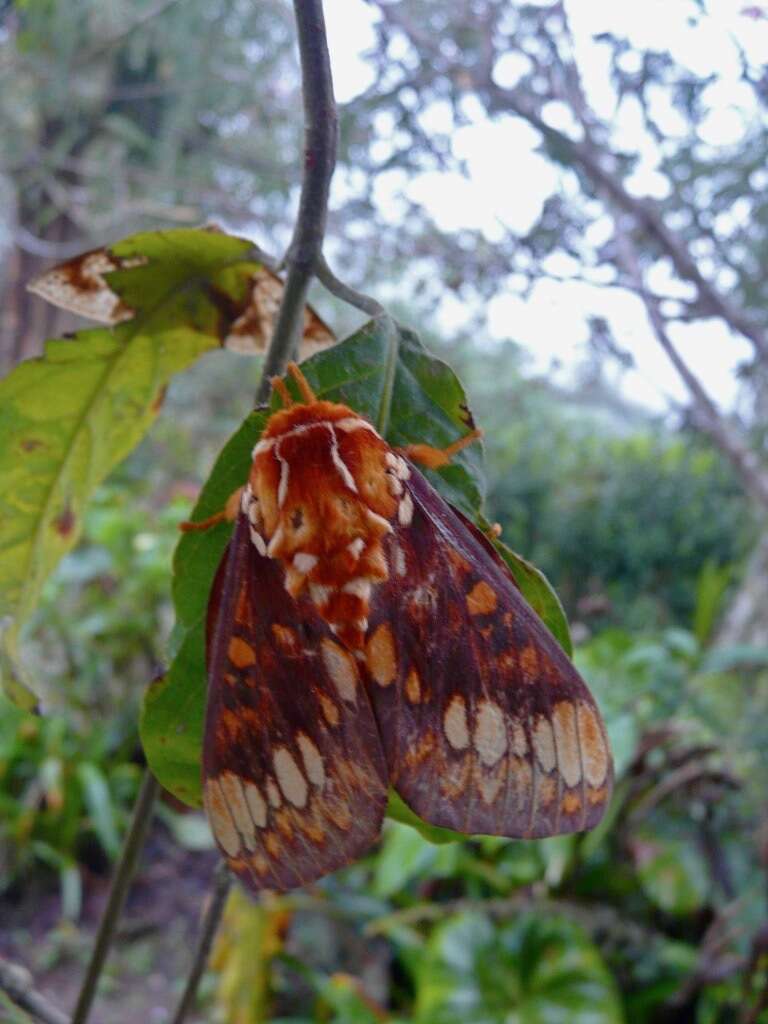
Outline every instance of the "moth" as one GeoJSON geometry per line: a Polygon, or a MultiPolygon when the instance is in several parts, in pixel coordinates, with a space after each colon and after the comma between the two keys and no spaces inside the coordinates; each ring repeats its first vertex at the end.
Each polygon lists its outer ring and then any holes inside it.
{"type": "Polygon", "coordinates": [[[439,468],[480,435],[476,429],[442,451],[421,443],[394,450],[367,420],[345,405],[317,399],[298,366],[288,366],[303,401],[294,402],[283,379],[272,381],[284,407],[272,415],[255,449],[248,479],[216,517],[183,526],[200,530],[224,519],[234,520],[234,532],[215,577],[207,614],[208,697],[203,752],[204,806],[217,843],[233,872],[252,890],[285,890],[309,883],[359,857],[379,838],[390,785],[424,821],[464,833],[537,838],[592,828],[602,817],[612,789],[612,761],[604,727],[592,696],[569,659],[522,596],[511,573],[489,538],[438,494],[415,465],[439,468]]]}

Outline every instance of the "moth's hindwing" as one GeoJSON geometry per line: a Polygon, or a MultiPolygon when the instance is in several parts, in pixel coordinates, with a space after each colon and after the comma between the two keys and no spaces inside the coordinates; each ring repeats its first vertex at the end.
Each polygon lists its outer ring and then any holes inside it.
{"type": "Polygon", "coordinates": [[[248,518],[241,512],[215,581],[209,605],[207,651],[209,686],[203,757],[204,804],[216,841],[232,869],[250,890],[285,890],[311,882],[361,856],[379,836],[386,801],[386,767],[372,710],[355,658],[340,645],[308,599],[293,600],[285,590],[283,570],[275,560],[260,555],[250,539],[248,518]]]}
{"type": "Polygon", "coordinates": [[[504,563],[482,533],[448,506],[414,467],[407,485],[413,509],[396,523],[387,543],[389,578],[375,589],[366,644],[367,683],[393,785],[412,810],[429,823],[462,832],[536,838],[591,828],[601,819],[612,788],[612,762],[604,728],[597,706],[576,669],[520,593],[504,563]]]}

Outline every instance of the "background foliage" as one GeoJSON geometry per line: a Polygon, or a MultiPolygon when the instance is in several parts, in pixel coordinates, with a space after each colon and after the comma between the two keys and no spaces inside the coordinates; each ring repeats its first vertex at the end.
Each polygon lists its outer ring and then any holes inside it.
{"type": "MultiPolygon", "coordinates": [[[[742,48],[744,131],[731,148],[705,141],[712,80],[666,51],[663,37],[644,49],[612,30],[597,40],[616,94],[615,116],[598,115],[580,103],[562,4],[465,3],[446,5],[378,3],[371,84],[341,110],[341,150],[329,248],[349,279],[375,288],[461,376],[487,440],[488,517],[502,522],[505,540],[546,572],[563,599],[577,644],[576,659],[606,714],[618,768],[617,797],[606,822],[592,834],[528,843],[482,839],[438,844],[394,820],[369,858],[308,891],[256,907],[234,894],[201,997],[200,1020],[436,1024],[464,1020],[554,1024],[562,1020],[757,1024],[766,1014],[765,884],[768,673],[764,604],[751,600],[758,627],[723,633],[723,624],[764,573],[755,560],[765,515],[709,423],[694,408],[657,416],[626,402],[612,384],[622,341],[594,323],[587,360],[567,386],[532,371],[520,346],[488,344],[478,300],[563,275],[586,278],[596,287],[632,284],[618,254],[610,185],[632,196],[632,174],[648,158],[668,187],[642,199],[646,220],[624,224],[651,279],[672,324],[701,324],[724,312],[663,246],[653,216],[674,230],[679,249],[729,300],[754,333],[765,327],[764,73],[742,48]],[[422,171],[459,172],[464,158],[453,142],[463,126],[482,117],[522,119],[539,132],[541,157],[557,172],[553,192],[526,232],[444,231],[407,189],[422,171]],[[472,311],[465,330],[443,330],[446,295],[472,311]],[[517,54],[524,69],[511,87],[493,72],[503,54],[517,54]],[[620,120],[634,103],[642,142],[619,135],[620,120]],[[679,120],[660,116],[659,96],[679,120]],[[399,201],[381,204],[384,185],[399,201]]],[[[42,265],[135,230],[196,225],[212,216],[278,252],[287,236],[298,173],[299,110],[290,9],[281,2],[96,3],[29,0],[0,6],[2,357],[8,367],[72,325],[23,292],[23,284],[42,265]]],[[[173,629],[170,566],[177,533],[221,449],[251,408],[256,370],[253,360],[222,351],[204,330],[187,339],[190,370],[174,378],[153,431],[78,510],[79,543],[47,581],[23,636],[22,655],[47,714],[41,719],[0,704],[0,950],[32,965],[46,990],[67,1003],[135,790],[143,755],[136,731],[140,700],[182,639],[173,629]]],[[[203,820],[168,798],[160,809],[102,1012],[104,1021],[147,1021],[148,1006],[170,1005],[214,858],[203,820]]],[[[728,420],[760,464],[766,447],[765,364],[757,350],[742,362],[738,408],[728,420]]],[[[358,324],[354,314],[325,298],[319,308],[340,334],[358,324]]],[[[691,3],[690,22],[707,24],[707,5],[691,3]]],[[[54,342],[63,355],[78,351],[76,342],[54,342]]]]}

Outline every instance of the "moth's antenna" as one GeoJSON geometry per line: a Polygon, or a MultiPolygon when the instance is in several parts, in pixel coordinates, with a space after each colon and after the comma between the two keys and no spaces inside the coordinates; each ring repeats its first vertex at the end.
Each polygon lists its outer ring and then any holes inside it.
{"type": "Polygon", "coordinates": [[[313,403],[317,401],[316,397],[312,389],[298,365],[294,362],[289,362],[287,368],[288,372],[296,382],[298,386],[303,399],[308,404],[313,403]]]}
{"type": "Polygon", "coordinates": [[[290,394],[283,379],[280,377],[276,376],[271,378],[271,387],[279,396],[285,408],[289,408],[295,404],[293,399],[290,394]]]}

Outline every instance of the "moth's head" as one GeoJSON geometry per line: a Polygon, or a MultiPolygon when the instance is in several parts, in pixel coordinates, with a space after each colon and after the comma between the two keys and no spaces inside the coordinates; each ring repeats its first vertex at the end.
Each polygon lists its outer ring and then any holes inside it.
{"type": "Polygon", "coordinates": [[[296,596],[306,585],[339,591],[356,579],[358,591],[364,582],[378,582],[389,575],[380,540],[389,531],[398,506],[390,465],[393,457],[390,448],[369,422],[345,405],[315,399],[312,394],[303,404],[292,404],[271,416],[260,442],[255,446],[249,484],[258,504],[260,527],[267,545],[268,554],[284,563],[288,588],[296,596]]]}

